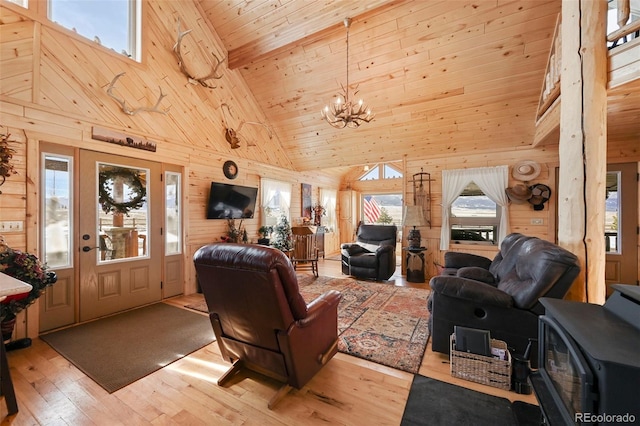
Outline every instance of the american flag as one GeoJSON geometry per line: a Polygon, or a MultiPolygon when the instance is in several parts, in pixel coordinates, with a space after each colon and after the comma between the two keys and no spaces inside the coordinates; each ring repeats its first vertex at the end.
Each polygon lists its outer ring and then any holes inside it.
{"type": "Polygon", "coordinates": [[[367,219],[371,223],[375,223],[378,219],[381,213],[380,207],[373,196],[364,196],[364,214],[367,219]]]}

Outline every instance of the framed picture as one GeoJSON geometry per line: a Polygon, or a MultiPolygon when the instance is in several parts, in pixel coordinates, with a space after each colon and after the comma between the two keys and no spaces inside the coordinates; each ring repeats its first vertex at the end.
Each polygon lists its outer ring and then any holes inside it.
{"type": "Polygon", "coordinates": [[[306,218],[312,219],[312,205],[311,196],[312,188],[310,184],[301,183],[301,216],[306,218]]]}

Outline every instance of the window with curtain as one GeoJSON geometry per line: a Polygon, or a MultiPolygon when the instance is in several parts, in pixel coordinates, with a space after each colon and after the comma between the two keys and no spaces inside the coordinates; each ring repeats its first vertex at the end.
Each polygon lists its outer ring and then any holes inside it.
{"type": "Polygon", "coordinates": [[[325,208],[325,213],[326,215],[322,222],[325,227],[327,228],[327,232],[335,232],[337,228],[337,216],[336,212],[337,200],[337,190],[319,188],[319,196],[321,205],[325,208]]]}
{"type": "Polygon", "coordinates": [[[290,221],[291,189],[291,183],[263,178],[261,181],[261,203],[260,207],[262,210],[262,225],[269,226],[275,226],[282,214],[290,221]]]}
{"type": "MultiPolygon", "coordinates": [[[[488,217],[487,224],[491,223],[492,228],[497,221],[497,243],[499,245],[508,232],[509,228],[507,205],[508,207],[508,200],[505,190],[508,185],[508,165],[493,167],[450,170],[443,170],[442,175],[442,224],[440,250],[448,250],[451,241],[452,225],[459,226],[462,218],[462,225],[471,226],[470,221],[475,221],[474,226],[478,226],[483,219],[473,218],[472,213],[466,213],[468,217],[464,218],[454,217],[452,213],[461,212],[461,207],[464,203],[459,198],[470,195],[461,195],[470,188],[478,187],[476,191],[487,197],[488,201],[496,204],[496,217],[488,217]]],[[[495,234],[492,240],[496,239],[495,234]]]]}
{"type": "Polygon", "coordinates": [[[497,204],[492,200],[473,182],[470,182],[452,204],[450,211],[451,237],[451,241],[462,242],[472,242],[476,244],[497,244],[497,239],[500,216],[500,210],[497,204]]]}

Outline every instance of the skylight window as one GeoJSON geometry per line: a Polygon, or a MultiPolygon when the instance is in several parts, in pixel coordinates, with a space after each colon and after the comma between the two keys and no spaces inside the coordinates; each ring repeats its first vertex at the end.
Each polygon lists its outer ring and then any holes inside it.
{"type": "Polygon", "coordinates": [[[360,181],[371,180],[389,179],[402,178],[403,174],[399,170],[388,164],[381,165],[377,165],[370,169],[363,175],[359,179],[360,181]]]}
{"type": "Polygon", "coordinates": [[[28,0],[9,0],[9,2],[16,4],[25,8],[28,8],[28,0]]]}
{"type": "Polygon", "coordinates": [[[103,46],[136,60],[140,61],[139,48],[141,40],[140,34],[141,26],[141,0],[96,0],[92,1],[80,0],[49,0],[49,19],[103,46]]]}

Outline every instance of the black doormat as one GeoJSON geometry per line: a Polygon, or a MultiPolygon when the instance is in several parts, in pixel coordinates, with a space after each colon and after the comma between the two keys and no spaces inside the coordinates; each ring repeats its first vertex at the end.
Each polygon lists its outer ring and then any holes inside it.
{"type": "Polygon", "coordinates": [[[516,402],[512,403],[507,399],[486,394],[416,374],[413,381],[401,423],[402,426],[421,425],[457,425],[487,426],[502,425],[525,426],[541,424],[541,412],[537,406],[522,402],[516,402]]]}

